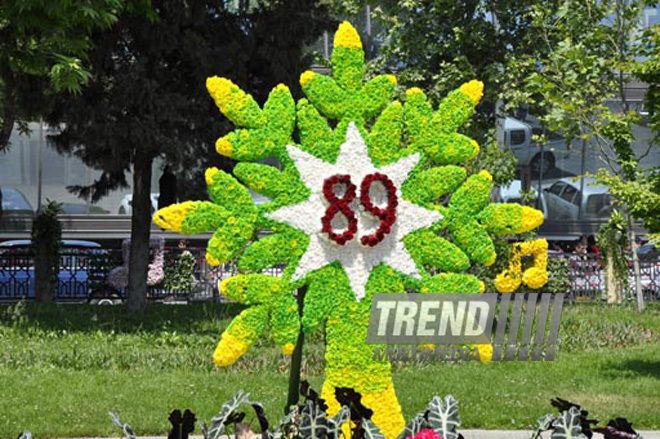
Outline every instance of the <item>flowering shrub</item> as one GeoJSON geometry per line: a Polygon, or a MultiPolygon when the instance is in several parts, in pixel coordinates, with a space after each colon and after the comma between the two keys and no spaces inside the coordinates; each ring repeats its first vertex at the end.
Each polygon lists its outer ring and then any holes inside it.
{"type": "MultiPolygon", "coordinates": [[[[155,286],[162,282],[165,276],[164,263],[164,241],[161,237],[150,238],[150,248],[153,252],[153,257],[148,267],[147,282],[147,286],[155,286]]],[[[128,268],[130,249],[130,240],[127,239],[122,242],[122,257],[123,261],[121,266],[113,268],[108,274],[106,283],[117,290],[124,289],[128,286],[129,266],[128,268]]]]}
{"type": "Polygon", "coordinates": [[[164,271],[164,280],[163,285],[166,290],[171,291],[187,291],[192,289],[195,280],[193,274],[195,266],[195,257],[187,250],[176,256],[174,260],[170,261],[164,271]]]}
{"type": "MultiPolygon", "coordinates": [[[[208,78],[206,86],[221,112],[239,128],[216,141],[217,152],[239,161],[233,174],[252,190],[273,200],[255,207],[247,188],[231,175],[213,168],[205,173],[212,202],[185,202],[158,211],[153,219],[161,227],[189,234],[215,230],[206,254],[211,266],[237,259],[241,273],[222,282],[219,289],[231,300],[249,305],[224,332],[213,357],[218,367],[232,364],[255,342],[267,326],[284,353],[291,353],[300,327],[308,333],[325,324],[327,338],[325,381],[322,391],[330,415],[340,414],[341,405],[334,394],[338,388],[353,388],[362,395],[362,403],[373,411],[373,422],[390,439],[403,431],[404,423],[391,378],[389,362],[372,362],[373,347],[365,344],[372,294],[384,292],[403,293],[409,288],[423,293],[484,292],[484,282],[463,272],[473,263],[491,265],[497,259],[491,236],[519,234],[536,228],[544,219],[540,211],[512,204],[488,205],[493,177],[485,170],[469,176],[463,164],[480,153],[477,142],[456,131],[473,115],[483,93],[483,83],[472,80],[449,94],[435,110],[421,89],[407,89],[405,103],[391,100],[398,82],[393,75],[379,75],[365,83],[364,54],[359,36],[349,23],[343,22],[335,35],[331,77],[307,71],[299,79],[306,97],[296,103],[285,85],[277,85],[262,107],[228,78],[208,78]],[[298,318],[297,304],[292,291],[307,286],[302,319],[298,318]],[[281,279],[258,272],[277,264],[286,266],[281,279]],[[278,157],[282,170],[255,161],[268,157],[278,157]],[[292,139],[294,128],[298,128],[299,144],[292,139]],[[271,232],[256,240],[260,230],[271,232]]],[[[538,272],[527,278],[528,285],[537,289],[542,279],[538,272]]],[[[482,359],[489,359],[490,346],[483,346],[482,359]]]]}
{"type": "MultiPolygon", "coordinates": [[[[419,432],[415,434],[414,439],[442,439],[440,435],[433,430],[426,428],[428,429],[423,429],[419,431],[419,432]]],[[[405,439],[413,439],[413,436],[409,436],[405,439]]]]}

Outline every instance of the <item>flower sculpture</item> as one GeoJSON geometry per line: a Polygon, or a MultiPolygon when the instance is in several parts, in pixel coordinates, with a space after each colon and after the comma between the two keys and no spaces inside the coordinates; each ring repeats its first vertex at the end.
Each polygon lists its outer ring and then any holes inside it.
{"type": "Polygon", "coordinates": [[[373,293],[405,293],[407,289],[425,293],[483,292],[483,282],[463,272],[473,263],[494,264],[497,255],[490,235],[511,235],[530,231],[542,223],[542,212],[515,204],[488,204],[493,179],[486,170],[470,176],[461,164],[480,153],[476,142],[456,130],[473,115],[483,91],[483,84],[473,80],[447,95],[435,112],[421,89],[407,89],[405,103],[391,100],[398,82],[393,75],[379,75],[365,82],[364,54],[359,36],[349,23],[343,22],[335,35],[331,77],[307,71],[299,79],[306,97],[296,103],[285,85],[277,85],[262,106],[227,78],[209,77],[206,86],[222,113],[240,128],[217,140],[216,151],[239,161],[231,175],[211,167],[205,174],[212,202],[186,202],[159,210],[153,219],[159,226],[187,234],[215,231],[207,249],[207,263],[214,265],[235,260],[241,273],[221,282],[220,289],[228,299],[249,305],[223,333],[213,358],[218,367],[230,365],[250,348],[267,326],[284,353],[292,353],[300,324],[306,333],[326,324],[326,380],[321,393],[333,415],[341,409],[333,394],[336,387],[351,387],[362,394],[362,403],[374,411],[373,420],[389,439],[395,438],[405,426],[391,378],[389,362],[372,362],[373,347],[365,344],[373,293]],[[293,291],[307,287],[301,320],[293,291]],[[244,185],[273,200],[256,206],[244,185]],[[281,278],[259,273],[279,263],[286,267],[281,278]],[[257,162],[268,157],[278,157],[282,169],[257,162]],[[297,127],[297,142],[292,136],[297,127]]]}
{"type": "MultiPolygon", "coordinates": [[[[161,283],[165,277],[164,264],[164,239],[160,237],[152,237],[150,240],[150,249],[153,250],[152,260],[148,267],[147,282],[147,286],[155,286],[161,283]]],[[[109,271],[106,282],[110,286],[115,289],[120,290],[127,288],[128,284],[129,270],[130,239],[127,239],[122,242],[122,265],[109,271]]]]}

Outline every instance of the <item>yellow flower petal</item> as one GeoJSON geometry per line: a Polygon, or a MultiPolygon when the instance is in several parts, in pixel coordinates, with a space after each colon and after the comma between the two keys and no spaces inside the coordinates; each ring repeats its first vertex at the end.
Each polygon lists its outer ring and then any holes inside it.
{"type": "Polygon", "coordinates": [[[423,92],[420,88],[414,87],[413,88],[407,89],[406,92],[406,96],[410,96],[418,94],[422,94],[423,92]]]}
{"type": "Polygon", "coordinates": [[[473,80],[472,81],[465,83],[459,87],[459,90],[469,97],[473,102],[476,106],[479,103],[483,95],[484,84],[481,81],[473,80]]]}
{"type": "Polygon", "coordinates": [[[295,348],[295,346],[293,343],[289,343],[287,344],[281,348],[283,353],[287,355],[292,355],[293,352],[295,348]]]}
{"type": "Polygon", "coordinates": [[[220,171],[217,168],[213,167],[211,168],[206,169],[205,174],[205,180],[207,184],[209,186],[213,184],[213,180],[214,176],[220,171]]]}
{"type": "Polygon", "coordinates": [[[535,209],[528,206],[522,206],[522,223],[521,232],[529,231],[534,229],[541,225],[544,221],[543,214],[540,210],[535,209]]]}
{"type": "Polygon", "coordinates": [[[313,71],[308,70],[302,73],[299,80],[301,86],[303,87],[310,81],[314,78],[315,74],[313,71]]]}
{"type": "Polygon", "coordinates": [[[338,29],[335,34],[334,43],[334,47],[346,47],[362,49],[362,44],[359,35],[355,29],[348,21],[345,21],[340,24],[338,29]]]}
{"type": "Polygon", "coordinates": [[[171,230],[180,233],[181,231],[182,224],[186,217],[186,215],[194,206],[196,202],[188,201],[183,203],[175,204],[168,206],[157,211],[154,215],[153,222],[163,229],[171,230]]]}
{"type": "Polygon", "coordinates": [[[232,364],[238,360],[248,349],[248,345],[244,341],[228,332],[226,330],[222,336],[220,341],[213,355],[214,364],[218,367],[224,367],[232,364]]]}
{"type": "Polygon", "coordinates": [[[227,157],[231,157],[232,152],[232,148],[231,144],[228,139],[227,141],[227,136],[225,136],[218,139],[215,146],[216,146],[216,150],[219,154],[227,157]]]}

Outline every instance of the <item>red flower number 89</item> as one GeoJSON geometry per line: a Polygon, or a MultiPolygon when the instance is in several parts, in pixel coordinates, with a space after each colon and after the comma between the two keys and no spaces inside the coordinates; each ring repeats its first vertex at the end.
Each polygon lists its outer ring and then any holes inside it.
{"type": "MultiPolygon", "coordinates": [[[[322,219],[322,231],[327,233],[328,237],[339,245],[343,245],[354,238],[358,225],[358,220],[355,212],[351,209],[350,204],[356,197],[356,185],[352,183],[349,175],[336,175],[324,180],[323,193],[329,204],[322,219]],[[348,227],[341,233],[336,233],[331,225],[332,221],[339,212],[348,220],[348,227]],[[344,196],[338,198],[333,189],[338,185],[346,185],[344,196]]],[[[369,235],[362,236],[360,240],[363,245],[372,247],[380,243],[390,231],[396,220],[396,209],[398,205],[396,194],[396,188],[390,178],[383,174],[377,172],[366,176],[360,184],[360,202],[368,212],[380,219],[381,223],[377,230],[369,235]],[[387,191],[387,204],[385,208],[380,208],[374,205],[370,196],[371,185],[376,181],[381,182],[387,191]]]]}

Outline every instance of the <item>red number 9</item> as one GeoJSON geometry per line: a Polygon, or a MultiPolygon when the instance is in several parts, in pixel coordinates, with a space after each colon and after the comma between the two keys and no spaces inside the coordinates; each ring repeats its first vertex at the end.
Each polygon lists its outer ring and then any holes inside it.
{"type": "Polygon", "coordinates": [[[378,229],[372,234],[361,237],[361,244],[373,247],[382,241],[386,235],[391,232],[391,228],[396,220],[396,210],[398,203],[396,192],[396,188],[390,178],[383,174],[376,172],[365,177],[361,184],[361,196],[360,201],[367,211],[380,219],[381,223],[378,229]],[[376,181],[380,181],[385,187],[387,194],[387,206],[383,209],[374,205],[371,199],[370,194],[371,185],[376,181]]]}

